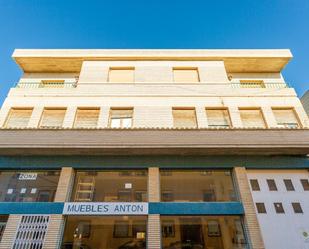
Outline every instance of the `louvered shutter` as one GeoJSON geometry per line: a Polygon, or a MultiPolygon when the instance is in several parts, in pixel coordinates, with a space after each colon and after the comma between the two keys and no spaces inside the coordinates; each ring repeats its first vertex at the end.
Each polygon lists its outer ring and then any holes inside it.
{"type": "Polygon", "coordinates": [[[129,83],[134,82],[134,69],[110,69],[109,72],[109,82],[116,83],[129,83]]]}
{"type": "Polygon", "coordinates": [[[74,124],[74,128],[93,128],[97,127],[97,124],[99,116],[99,109],[78,109],[76,115],[75,121],[74,124]]]}
{"type": "Polygon", "coordinates": [[[196,117],[195,110],[193,109],[187,109],[189,110],[183,109],[173,109],[173,115],[174,127],[182,128],[185,127],[189,128],[193,128],[197,127],[196,117]]]}
{"type": "Polygon", "coordinates": [[[248,110],[240,110],[240,114],[243,126],[243,127],[250,128],[264,128],[266,127],[262,114],[261,110],[257,109],[256,110],[252,109],[248,110]]]}
{"type": "Polygon", "coordinates": [[[273,113],[274,115],[278,126],[283,127],[291,127],[295,128],[299,127],[298,121],[296,117],[295,113],[293,109],[273,109],[273,113]]]}
{"type": "Polygon", "coordinates": [[[199,82],[198,70],[196,69],[173,69],[174,78],[174,82],[185,83],[199,82]]]}
{"type": "Polygon", "coordinates": [[[206,109],[206,111],[208,122],[208,126],[213,127],[230,127],[230,122],[228,110],[224,109],[206,109]]]}
{"type": "Polygon", "coordinates": [[[23,128],[27,127],[28,124],[32,113],[33,109],[11,109],[9,113],[7,121],[5,125],[5,127],[10,128],[23,128]]]}
{"type": "Polygon", "coordinates": [[[43,112],[43,113],[40,125],[41,128],[48,127],[62,127],[63,122],[66,110],[67,109],[45,109],[43,112]]]}

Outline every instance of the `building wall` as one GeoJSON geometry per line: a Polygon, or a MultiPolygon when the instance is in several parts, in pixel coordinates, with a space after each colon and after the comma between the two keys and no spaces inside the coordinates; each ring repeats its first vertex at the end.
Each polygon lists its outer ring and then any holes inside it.
{"type": "Polygon", "coordinates": [[[307,91],[303,96],[301,99],[301,101],[306,112],[309,117],[309,91],[307,91]]]}
{"type": "Polygon", "coordinates": [[[251,191],[255,203],[260,202],[265,203],[267,214],[257,213],[257,215],[265,245],[265,248],[278,249],[286,249],[297,248],[302,249],[309,248],[309,238],[305,239],[302,233],[305,232],[309,233],[309,191],[304,191],[304,190],[299,179],[309,179],[309,174],[307,170],[247,170],[248,174],[248,180],[253,179],[257,179],[261,189],[260,191],[251,191]],[[266,179],[274,179],[277,185],[278,191],[269,191],[266,179]],[[303,214],[298,214],[294,213],[291,203],[294,202],[299,202],[303,210],[303,214]],[[283,179],[291,179],[295,188],[295,191],[287,191],[284,184],[283,179]],[[282,202],[285,213],[283,214],[275,213],[274,202],[282,202]]]}

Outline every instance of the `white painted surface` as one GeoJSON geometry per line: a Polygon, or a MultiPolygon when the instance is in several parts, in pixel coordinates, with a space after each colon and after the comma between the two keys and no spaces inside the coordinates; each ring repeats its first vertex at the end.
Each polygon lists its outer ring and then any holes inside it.
{"type": "Polygon", "coordinates": [[[261,190],[259,191],[251,191],[252,193],[254,202],[263,202],[265,205],[267,213],[265,214],[257,214],[261,229],[264,242],[267,249],[309,249],[309,239],[307,239],[303,236],[303,232],[309,233],[309,191],[304,191],[300,179],[309,179],[309,173],[305,170],[301,171],[285,170],[287,171],[279,170],[267,170],[248,170],[248,179],[257,179],[261,190]],[[277,185],[278,191],[269,191],[266,179],[274,179],[277,185]],[[274,206],[274,202],[282,202],[285,213],[283,214],[276,214],[274,206]],[[287,191],[284,184],[283,179],[291,179],[294,185],[295,191],[287,191]],[[299,202],[303,210],[303,214],[295,214],[291,202],[299,202]]]}

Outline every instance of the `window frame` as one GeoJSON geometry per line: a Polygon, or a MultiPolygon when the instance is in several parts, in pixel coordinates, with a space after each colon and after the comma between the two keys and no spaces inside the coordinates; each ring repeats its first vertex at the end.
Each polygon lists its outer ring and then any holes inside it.
{"type": "MultiPolygon", "coordinates": [[[[5,128],[15,128],[13,127],[9,127],[7,126],[12,114],[12,111],[18,110],[22,110],[27,111],[31,110],[31,113],[27,124],[24,128],[28,127],[32,115],[34,110],[34,107],[10,107],[10,108],[5,119],[5,122],[4,122],[2,127],[5,128]]],[[[20,128],[19,126],[18,128],[20,128]]]]}
{"type": "Polygon", "coordinates": [[[201,82],[200,77],[199,68],[197,67],[173,67],[172,69],[173,79],[173,83],[180,84],[184,84],[199,83],[201,82]],[[194,71],[196,72],[197,80],[198,81],[185,82],[175,81],[175,74],[174,72],[178,70],[179,71],[194,71]]]}
{"type": "Polygon", "coordinates": [[[41,129],[47,128],[45,129],[54,128],[63,128],[63,125],[64,121],[68,108],[66,107],[44,107],[42,112],[41,115],[40,120],[38,124],[38,128],[43,128],[41,129]],[[60,126],[42,126],[42,123],[44,115],[44,111],[46,111],[47,110],[64,110],[64,113],[62,123],[60,126]]]}
{"type": "Polygon", "coordinates": [[[252,191],[261,191],[260,185],[258,181],[258,179],[250,179],[250,186],[252,191]],[[255,181],[256,181],[257,185],[257,189],[254,188],[252,182],[255,181]]]}
{"type": "Polygon", "coordinates": [[[255,203],[256,209],[258,214],[267,214],[267,212],[266,207],[264,202],[257,202],[255,203]]]}
{"type": "Polygon", "coordinates": [[[309,180],[307,179],[300,179],[300,181],[304,191],[309,191],[309,180]]]}
{"type": "Polygon", "coordinates": [[[276,202],[274,203],[273,203],[275,210],[277,214],[285,214],[285,209],[284,211],[283,203],[281,202],[276,202]]]}
{"type": "Polygon", "coordinates": [[[122,67],[120,66],[121,67],[114,66],[116,67],[111,66],[113,67],[109,67],[108,72],[107,82],[113,84],[118,84],[116,83],[123,84],[130,84],[135,83],[135,67],[129,66],[125,67],[127,66],[122,67]],[[132,81],[116,82],[110,81],[110,75],[111,71],[115,70],[114,71],[120,70],[118,71],[125,70],[132,70],[133,74],[133,76],[132,81]]]}
{"type": "MultiPolygon", "coordinates": [[[[130,129],[134,127],[134,107],[111,107],[109,110],[108,127],[108,128],[113,129],[130,129]],[[111,126],[112,122],[112,114],[113,110],[124,110],[122,111],[126,110],[131,111],[131,127],[122,127],[122,125],[119,127],[113,127],[111,126]]],[[[119,119],[121,119],[120,117],[119,119]]]]}
{"type": "MultiPolygon", "coordinates": [[[[224,127],[227,128],[231,128],[233,127],[231,118],[230,111],[228,107],[205,107],[206,117],[207,118],[208,126],[209,126],[209,121],[208,123],[209,118],[208,120],[207,110],[213,110],[218,111],[216,110],[221,111],[226,111],[227,113],[228,122],[228,126],[224,127]]],[[[214,125],[216,126],[210,126],[211,127],[218,127],[218,125],[214,125]]]]}
{"type": "Polygon", "coordinates": [[[299,128],[303,128],[301,120],[299,117],[299,116],[295,108],[296,107],[290,106],[284,107],[280,106],[282,107],[277,106],[273,106],[271,107],[273,114],[273,115],[276,121],[277,126],[279,126],[278,122],[277,121],[276,117],[273,111],[276,110],[291,110],[293,113],[297,122],[298,126],[297,128],[293,128],[295,129],[299,128]]]}
{"type": "Polygon", "coordinates": [[[98,122],[100,117],[100,109],[101,111],[100,107],[77,107],[75,113],[74,121],[73,124],[73,128],[79,129],[80,128],[90,128],[88,127],[77,127],[75,126],[77,119],[78,116],[78,112],[79,110],[83,110],[86,111],[84,110],[93,111],[95,110],[98,111],[98,116],[97,120],[96,125],[95,127],[90,127],[92,128],[96,128],[98,126],[98,122]]]}
{"type": "Polygon", "coordinates": [[[196,108],[194,107],[172,107],[172,112],[173,124],[173,128],[176,128],[181,129],[183,128],[188,129],[186,128],[197,129],[199,127],[196,113],[196,108]],[[180,111],[184,111],[189,110],[194,111],[194,118],[195,126],[175,126],[175,124],[174,111],[178,111],[176,110],[180,111]]]}
{"type": "Polygon", "coordinates": [[[269,127],[266,121],[266,119],[263,111],[261,107],[240,107],[238,108],[240,119],[242,123],[243,128],[250,129],[254,128],[254,129],[258,128],[256,129],[268,129],[269,127]],[[247,111],[251,111],[249,110],[253,111],[256,110],[260,111],[262,119],[264,123],[265,128],[264,126],[263,128],[261,127],[244,127],[243,125],[243,121],[241,117],[241,112],[242,110],[247,111]]]}
{"type": "Polygon", "coordinates": [[[268,188],[269,191],[278,191],[278,189],[275,179],[266,179],[266,181],[268,188]],[[273,187],[274,187],[272,190],[272,185],[271,187],[270,182],[273,182],[274,183],[273,187]]]}
{"type": "Polygon", "coordinates": [[[283,179],[284,184],[286,189],[286,191],[295,191],[295,189],[294,185],[292,181],[292,179],[283,179]],[[290,185],[287,185],[287,183],[288,181],[290,185]]]}
{"type": "Polygon", "coordinates": [[[304,213],[300,202],[293,202],[291,203],[294,213],[297,214],[302,214],[304,213]]]}

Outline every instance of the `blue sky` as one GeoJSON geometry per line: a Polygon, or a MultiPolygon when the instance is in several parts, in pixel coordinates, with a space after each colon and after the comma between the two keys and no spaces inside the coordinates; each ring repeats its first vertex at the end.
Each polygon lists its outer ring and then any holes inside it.
{"type": "Polygon", "coordinates": [[[115,1],[109,0],[93,1],[77,0],[73,1],[39,0],[0,0],[0,105],[10,89],[21,75],[21,71],[11,58],[11,54],[15,48],[205,48],[209,49],[232,48],[290,48],[294,56],[293,60],[289,63],[283,74],[287,82],[294,86],[300,97],[309,87],[309,0],[229,0],[223,1],[193,0],[189,1],[181,0],[121,0],[115,1]]]}

